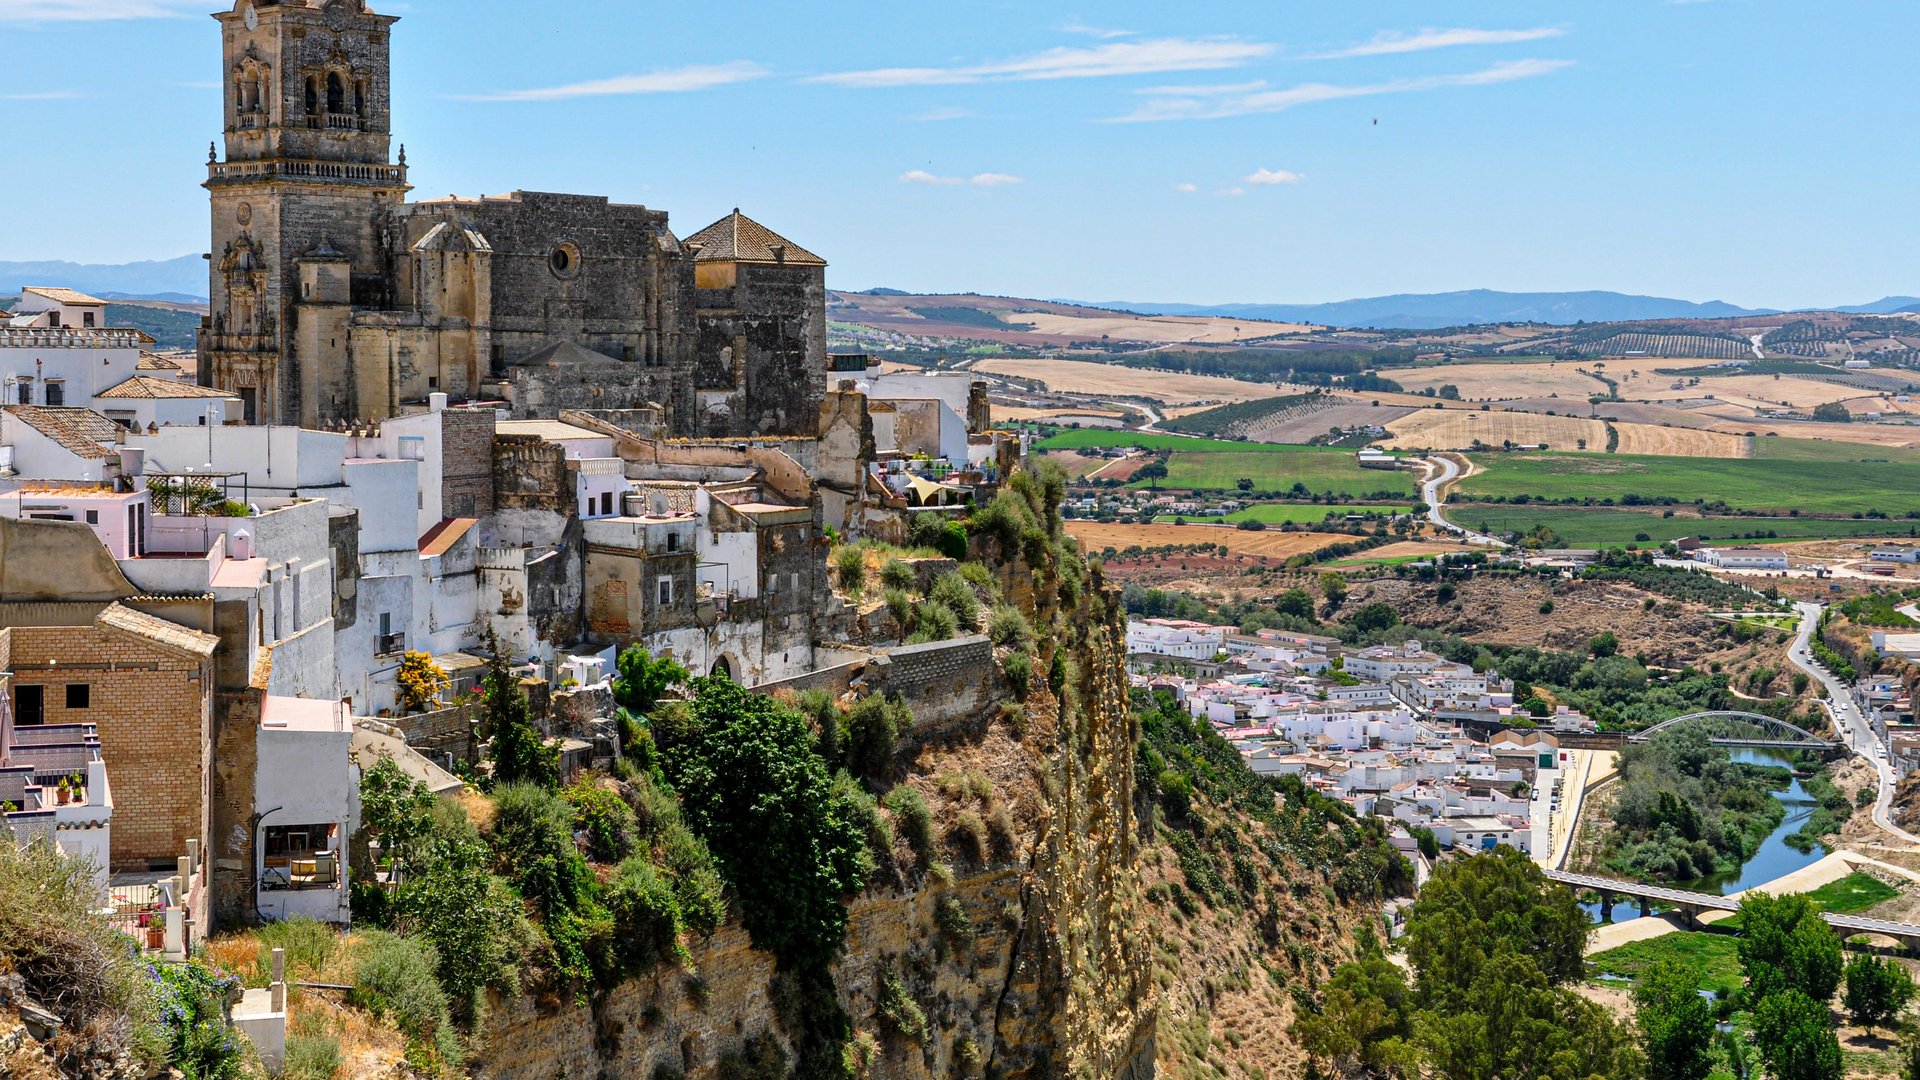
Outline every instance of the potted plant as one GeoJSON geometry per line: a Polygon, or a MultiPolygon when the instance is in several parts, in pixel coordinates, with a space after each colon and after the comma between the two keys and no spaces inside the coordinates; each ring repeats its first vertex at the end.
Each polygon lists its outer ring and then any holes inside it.
{"type": "Polygon", "coordinates": [[[57,805],[63,806],[68,805],[71,799],[71,791],[68,780],[64,777],[59,780],[56,790],[57,805]]]}
{"type": "Polygon", "coordinates": [[[139,924],[143,928],[147,948],[157,951],[163,949],[165,944],[165,938],[164,917],[157,913],[144,913],[139,916],[139,924]]]}

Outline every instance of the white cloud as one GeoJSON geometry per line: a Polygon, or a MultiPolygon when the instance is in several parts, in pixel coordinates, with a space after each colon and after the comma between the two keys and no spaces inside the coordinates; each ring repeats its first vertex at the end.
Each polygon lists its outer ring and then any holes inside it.
{"type": "Polygon", "coordinates": [[[451,95],[458,100],[496,102],[537,102],[567,100],[589,97],[689,92],[715,88],[765,78],[770,72],[760,64],[746,61],[712,65],[699,65],[552,87],[473,94],[451,95]]]}
{"type": "Polygon", "coordinates": [[[1286,170],[1272,170],[1261,168],[1243,179],[1245,183],[1252,186],[1275,186],[1296,184],[1305,179],[1303,174],[1286,170]]]}
{"type": "Polygon", "coordinates": [[[1175,190],[1182,193],[1190,194],[1197,193],[1199,189],[1198,185],[1191,183],[1181,183],[1175,185],[1175,190]]]}
{"type": "Polygon", "coordinates": [[[1104,40],[1109,40],[1137,36],[1136,32],[1130,30],[1102,28],[1078,22],[1073,22],[1060,27],[1062,32],[1092,37],[1104,40]]]}
{"type": "Polygon", "coordinates": [[[858,88],[877,88],[1104,77],[1232,68],[1273,54],[1273,45],[1230,39],[1163,39],[1079,47],[1059,47],[1032,56],[990,64],[941,68],[888,68],[818,75],[806,81],[858,88]]]}
{"type": "Polygon", "coordinates": [[[1509,44],[1528,42],[1563,36],[1565,29],[1545,27],[1519,30],[1445,29],[1426,29],[1413,33],[1383,32],[1364,44],[1330,52],[1311,55],[1307,59],[1334,59],[1402,54],[1449,47],[1509,44]]]}
{"type": "Polygon", "coordinates": [[[954,186],[1001,187],[1024,183],[1023,178],[1003,173],[981,173],[969,178],[937,175],[923,170],[913,170],[899,176],[899,180],[903,183],[933,186],[954,186]]]}
{"type": "Polygon", "coordinates": [[[1119,123],[1216,119],[1250,115],[1275,113],[1312,103],[1400,93],[1422,92],[1442,88],[1491,85],[1542,77],[1572,66],[1572,60],[1520,60],[1503,62],[1475,72],[1393,80],[1381,83],[1354,85],[1311,83],[1284,89],[1268,89],[1242,93],[1235,91],[1214,95],[1151,96],[1136,112],[1108,121],[1119,123]]]}
{"type": "Polygon", "coordinates": [[[1246,195],[1245,189],[1240,187],[1227,187],[1214,192],[1217,197],[1238,197],[1246,195]]]}
{"type": "Polygon", "coordinates": [[[928,111],[913,118],[916,122],[945,122],[973,118],[976,114],[971,110],[961,107],[940,107],[928,111]]]}
{"type": "Polygon", "coordinates": [[[203,0],[0,0],[0,22],[98,21],[177,17],[205,13],[208,6],[203,0]]]}

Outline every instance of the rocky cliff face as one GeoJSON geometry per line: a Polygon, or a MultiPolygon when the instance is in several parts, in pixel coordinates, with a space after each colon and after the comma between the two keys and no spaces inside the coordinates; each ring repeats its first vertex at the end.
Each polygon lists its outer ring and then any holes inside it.
{"type": "MultiPolygon", "coordinates": [[[[903,841],[872,887],[851,901],[847,946],[833,973],[839,1001],[855,1025],[849,1052],[856,1075],[882,1080],[983,1076],[1133,1080],[1154,1075],[1156,1005],[1136,870],[1142,833],[1135,818],[1134,747],[1139,736],[1127,702],[1123,614],[1095,576],[1088,581],[1069,550],[1063,590],[1060,547],[1025,554],[995,551],[989,539],[983,561],[997,567],[1004,597],[1026,611],[1043,640],[1034,657],[1034,686],[1017,705],[1009,688],[1002,703],[928,738],[904,738],[899,782],[919,790],[931,809],[941,845],[937,859],[916,858],[903,841]],[[967,843],[965,821],[996,823],[988,843],[967,843]]],[[[618,1077],[714,1079],[785,1074],[753,1070],[768,1046],[791,1047],[799,1004],[769,955],[752,949],[743,929],[729,925],[708,941],[692,943],[690,964],[616,987],[585,1006],[530,994],[494,1007],[472,1072],[481,1078],[618,1077]]]]}

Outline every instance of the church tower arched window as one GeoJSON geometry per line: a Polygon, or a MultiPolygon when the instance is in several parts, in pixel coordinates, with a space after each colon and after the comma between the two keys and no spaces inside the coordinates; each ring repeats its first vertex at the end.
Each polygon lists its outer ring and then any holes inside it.
{"type": "Polygon", "coordinates": [[[354,114],[362,120],[366,119],[367,113],[367,84],[365,80],[358,80],[354,86],[354,114]]]}
{"type": "Polygon", "coordinates": [[[344,86],[338,74],[329,73],[327,77],[327,109],[329,113],[340,114],[345,113],[344,94],[344,86]]]}
{"type": "Polygon", "coordinates": [[[305,81],[305,111],[309,116],[318,113],[318,97],[316,80],[312,77],[308,77],[305,81]]]}

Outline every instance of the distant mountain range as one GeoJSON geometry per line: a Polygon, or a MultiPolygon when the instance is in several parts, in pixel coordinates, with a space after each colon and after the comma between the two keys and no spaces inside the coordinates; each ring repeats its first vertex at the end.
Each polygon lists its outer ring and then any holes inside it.
{"type": "MultiPolygon", "coordinates": [[[[1565,325],[1581,322],[1609,322],[1677,319],[1708,319],[1779,314],[1778,309],[1749,309],[1718,301],[1699,303],[1682,300],[1606,292],[1517,293],[1471,290],[1436,294],[1406,294],[1311,305],[1261,304],[1206,305],[1141,302],[1093,302],[1089,306],[1155,315],[1199,315],[1378,329],[1427,329],[1489,323],[1537,323],[1565,325]]],[[[1829,309],[1852,314],[1880,314],[1920,310],[1920,297],[1889,297],[1870,304],[1829,309]]]]}
{"type": "Polygon", "coordinates": [[[208,287],[208,264],[201,255],[192,254],[169,260],[107,265],[90,265],[59,261],[33,262],[0,262],[0,295],[16,295],[24,286],[55,286],[75,289],[109,299],[164,300],[185,303],[205,303],[208,287]]]}
{"type": "MultiPolygon", "coordinates": [[[[1471,290],[1436,294],[1404,294],[1320,304],[1242,304],[1210,305],[1129,301],[1057,301],[1153,315],[1202,315],[1363,328],[1425,330],[1451,326],[1493,323],[1540,323],[1558,325],[1586,322],[1729,318],[1780,313],[1774,309],[1750,309],[1714,300],[1704,303],[1602,291],[1534,293],[1471,290]]],[[[11,295],[28,285],[63,286],[93,293],[107,299],[158,300],[186,303],[206,301],[208,263],[196,254],[163,261],[89,265],[59,262],[0,262],[0,295],[11,295]]],[[[1885,314],[1920,310],[1920,297],[1894,295],[1869,304],[1828,309],[1851,314],[1885,314]]],[[[872,296],[907,296],[899,290],[880,288],[865,291],[872,296]]]]}

